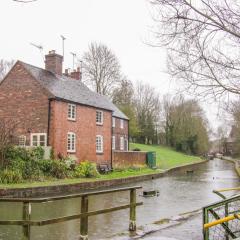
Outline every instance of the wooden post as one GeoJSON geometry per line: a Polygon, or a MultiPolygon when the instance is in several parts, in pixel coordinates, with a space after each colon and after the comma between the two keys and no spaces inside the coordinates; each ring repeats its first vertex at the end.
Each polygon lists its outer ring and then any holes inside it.
{"type": "Polygon", "coordinates": [[[136,189],[131,189],[130,192],[130,216],[129,231],[136,231],[136,204],[135,206],[136,202],[136,189]]]}
{"type": "MultiPolygon", "coordinates": [[[[82,218],[81,216],[80,229],[80,236],[79,240],[88,240],[88,216],[83,216],[82,218]]],[[[81,200],[81,213],[87,213],[88,211],[88,196],[83,196],[81,200]]]]}
{"type": "MultiPolygon", "coordinates": [[[[29,221],[31,218],[31,204],[28,202],[23,202],[23,220],[29,221]]],[[[30,240],[30,236],[31,232],[30,231],[30,226],[28,223],[27,225],[23,225],[23,235],[22,240],[30,240]]]]}

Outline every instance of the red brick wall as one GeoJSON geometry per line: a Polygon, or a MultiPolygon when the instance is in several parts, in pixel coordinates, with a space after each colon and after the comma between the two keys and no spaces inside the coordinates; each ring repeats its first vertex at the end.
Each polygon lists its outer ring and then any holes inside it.
{"type": "Polygon", "coordinates": [[[146,166],[146,152],[128,151],[127,152],[123,151],[114,151],[113,154],[113,168],[122,168],[137,167],[146,166]]]}
{"type": "Polygon", "coordinates": [[[47,133],[48,119],[48,99],[49,95],[41,86],[28,72],[18,61],[11,71],[7,76],[0,84],[0,119],[11,119],[18,122],[17,133],[19,135],[25,135],[27,138],[27,144],[29,144],[30,136],[30,131],[33,133],[47,133]]]}
{"type": "Polygon", "coordinates": [[[70,155],[75,155],[79,161],[89,160],[98,163],[106,163],[111,164],[111,112],[107,111],[103,111],[104,117],[104,121],[102,126],[96,126],[96,109],[87,106],[77,105],[76,117],[76,121],[71,121],[67,119],[68,103],[55,100],[51,102],[51,112],[50,143],[53,147],[55,154],[60,153],[65,156],[69,154],[70,155]],[[76,153],[67,153],[67,132],[74,132],[76,135],[76,153]],[[104,149],[103,154],[96,154],[96,135],[102,135],[104,143],[104,149]]]}
{"type": "MultiPolygon", "coordinates": [[[[115,117],[115,127],[113,127],[113,136],[115,136],[115,150],[120,150],[120,138],[121,136],[125,138],[124,139],[128,140],[128,122],[127,120],[123,120],[124,122],[123,128],[120,127],[120,119],[115,117]]],[[[128,150],[128,145],[127,147],[125,143],[125,149],[124,149],[125,151],[128,150]]]]}

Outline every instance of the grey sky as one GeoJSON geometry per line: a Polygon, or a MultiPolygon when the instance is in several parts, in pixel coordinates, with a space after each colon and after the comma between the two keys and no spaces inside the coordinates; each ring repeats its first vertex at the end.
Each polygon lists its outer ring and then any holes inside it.
{"type": "MultiPolygon", "coordinates": [[[[166,69],[166,57],[164,49],[150,47],[143,42],[151,40],[151,28],[154,24],[150,15],[151,8],[148,0],[58,0],[38,0],[37,2],[25,4],[17,3],[11,0],[6,0],[0,2],[0,20],[1,24],[0,53],[0,58],[9,59],[19,59],[28,63],[42,67],[44,66],[43,58],[38,50],[29,44],[31,42],[43,45],[45,53],[54,48],[58,53],[62,53],[62,48],[60,36],[62,34],[67,38],[65,46],[65,68],[72,67],[72,58],[69,52],[75,52],[80,56],[87,49],[88,45],[91,41],[95,41],[105,43],[108,47],[112,49],[119,59],[121,64],[123,73],[133,81],[141,80],[149,83],[154,86],[160,91],[162,95],[168,93],[174,93],[180,84],[174,84],[164,72],[166,69]]],[[[206,109],[208,117],[212,122],[216,120],[214,113],[216,113],[216,107],[207,105],[206,109]]]]}

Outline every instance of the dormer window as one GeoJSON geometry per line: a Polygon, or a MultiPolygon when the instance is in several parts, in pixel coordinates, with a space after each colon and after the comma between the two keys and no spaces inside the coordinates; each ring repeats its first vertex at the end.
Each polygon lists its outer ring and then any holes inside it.
{"type": "Polygon", "coordinates": [[[103,125],[103,111],[97,110],[96,113],[96,124],[99,125],[103,125]]]}
{"type": "Polygon", "coordinates": [[[68,104],[68,120],[70,120],[75,121],[76,119],[76,105],[74,104],[68,104]]]}

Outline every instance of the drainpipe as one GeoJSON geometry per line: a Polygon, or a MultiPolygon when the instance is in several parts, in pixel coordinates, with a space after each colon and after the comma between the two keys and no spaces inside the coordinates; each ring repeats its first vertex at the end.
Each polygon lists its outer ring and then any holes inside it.
{"type": "Polygon", "coordinates": [[[49,99],[48,104],[48,120],[47,135],[47,146],[49,146],[49,139],[50,127],[51,113],[51,99],[49,99]]]}
{"type": "Polygon", "coordinates": [[[129,131],[129,119],[128,122],[128,148],[127,146],[129,152],[129,142],[130,138],[129,131]]]}
{"type": "Polygon", "coordinates": [[[112,142],[113,132],[113,125],[112,127],[113,121],[113,116],[111,113],[111,169],[113,169],[113,158],[112,160],[113,156],[112,142]]]}

